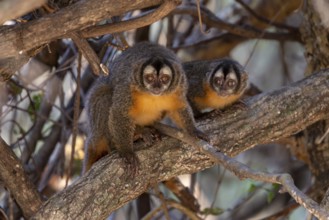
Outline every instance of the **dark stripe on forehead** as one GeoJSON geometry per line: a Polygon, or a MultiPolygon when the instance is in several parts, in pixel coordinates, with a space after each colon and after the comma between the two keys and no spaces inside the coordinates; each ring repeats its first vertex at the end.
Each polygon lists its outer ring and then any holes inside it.
{"type": "Polygon", "coordinates": [[[171,70],[173,74],[174,72],[173,68],[171,64],[167,59],[160,57],[154,57],[150,59],[144,63],[141,70],[142,70],[141,74],[143,74],[143,72],[146,66],[149,65],[153,66],[156,70],[159,74],[159,72],[164,66],[168,66],[171,70]]]}
{"type": "Polygon", "coordinates": [[[233,61],[232,61],[227,60],[223,61],[216,66],[213,72],[214,73],[218,71],[220,69],[222,69],[222,71],[224,75],[225,76],[231,72],[233,71],[239,74],[239,69],[237,67],[235,62],[233,61]]]}

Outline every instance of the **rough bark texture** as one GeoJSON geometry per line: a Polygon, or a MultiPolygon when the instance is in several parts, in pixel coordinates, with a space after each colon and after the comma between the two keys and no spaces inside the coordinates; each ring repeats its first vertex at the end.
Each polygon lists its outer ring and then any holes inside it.
{"type": "MultiPolygon", "coordinates": [[[[206,156],[190,146],[172,138],[165,137],[151,147],[137,152],[141,164],[138,175],[134,177],[126,170],[123,161],[116,155],[110,155],[101,160],[84,176],[68,188],[49,199],[35,215],[33,219],[103,219],[110,213],[136,197],[153,185],[166,179],[186,173],[192,173],[212,166],[213,162],[206,156]]],[[[273,92],[256,96],[246,102],[248,109],[226,112],[224,116],[207,117],[198,122],[198,126],[210,136],[212,144],[217,146],[219,150],[229,155],[234,156],[256,144],[268,142],[293,134],[318,121],[329,117],[329,69],[313,75],[302,81],[273,92]]]]}
{"type": "Polygon", "coordinates": [[[7,155],[6,157],[2,157],[0,161],[0,178],[4,183],[5,187],[9,190],[21,208],[25,217],[30,218],[38,209],[42,203],[41,198],[36,189],[35,185],[31,182],[29,178],[25,172],[22,165],[16,156],[10,148],[4,141],[1,137],[0,139],[0,155],[7,155]]]}
{"type": "MultiPolygon", "coordinates": [[[[302,36],[305,47],[305,54],[308,62],[307,75],[311,74],[315,71],[329,66],[329,31],[325,26],[314,6],[315,2],[310,0],[305,1],[304,10],[304,22],[301,29],[302,36]]],[[[307,128],[306,132],[307,138],[307,150],[310,160],[310,167],[316,178],[315,188],[317,192],[315,196],[318,201],[320,201],[326,190],[329,185],[329,136],[327,135],[320,144],[318,141],[325,133],[328,128],[329,130],[329,122],[328,121],[321,121],[307,128]]],[[[319,99],[319,104],[325,101],[320,99],[319,99]]]]}
{"type": "Polygon", "coordinates": [[[65,34],[78,29],[90,26],[104,19],[120,15],[133,10],[159,5],[163,1],[159,0],[147,0],[127,1],[105,0],[91,0],[87,1],[81,1],[62,9],[56,13],[45,16],[37,20],[5,29],[0,32],[0,58],[16,57],[25,54],[25,52],[32,49],[64,36],[65,34]]]}

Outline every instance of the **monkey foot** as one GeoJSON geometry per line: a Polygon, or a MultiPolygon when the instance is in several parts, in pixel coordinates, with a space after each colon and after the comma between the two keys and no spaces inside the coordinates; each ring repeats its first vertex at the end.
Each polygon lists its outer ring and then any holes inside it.
{"type": "Polygon", "coordinates": [[[143,128],[139,128],[134,138],[134,141],[141,139],[142,139],[146,146],[150,146],[156,141],[161,140],[161,135],[155,128],[151,127],[141,127],[143,128]]]}
{"type": "Polygon", "coordinates": [[[232,107],[235,108],[242,110],[244,110],[248,109],[248,107],[246,103],[244,101],[240,100],[239,101],[235,103],[232,107]]]}

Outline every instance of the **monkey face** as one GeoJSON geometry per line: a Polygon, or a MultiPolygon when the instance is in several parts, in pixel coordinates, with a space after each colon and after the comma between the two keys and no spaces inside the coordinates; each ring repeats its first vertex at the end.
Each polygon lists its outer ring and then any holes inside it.
{"type": "Polygon", "coordinates": [[[227,96],[231,95],[236,94],[243,91],[246,88],[247,84],[247,80],[244,78],[247,78],[247,74],[243,73],[238,67],[238,66],[233,63],[229,62],[225,62],[220,64],[219,64],[215,70],[212,74],[212,76],[210,79],[212,88],[215,90],[218,95],[223,96],[227,96]]]}
{"type": "Polygon", "coordinates": [[[167,91],[172,81],[173,77],[173,72],[171,68],[167,65],[164,63],[160,61],[156,61],[149,64],[144,67],[142,71],[142,82],[146,89],[154,95],[160,95],[167,91]]]}

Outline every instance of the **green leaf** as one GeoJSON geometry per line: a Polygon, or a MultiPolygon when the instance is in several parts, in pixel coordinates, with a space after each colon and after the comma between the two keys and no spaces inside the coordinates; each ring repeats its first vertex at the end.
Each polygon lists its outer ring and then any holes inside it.
{"type": "Polygon", "coordinates": [[[273,191],[278,191],[280,189],[281,185],[276,183],[273,183],[272,186],[273,191]]]}
{"type": "Polygon", "coordinates": [[[31,120],[35,120],[35,112],[36,112],[40,109],[41,103],[43,96],[42,92],[37,94],[32,96],[32,101],[28,107],[28,112],[31,119],[31,120]]]}
{"type": "Polygon", "coordinates": [[[251,183],[248,190],[248,193],[250,193],[254,192],[257,188],[257,186],[255,184],[251,183]]]}
{"type": "Polygon", "coordinates": [[[208,215],[219,215],[223,213],[224,211],[224,210],[218,207],[215,207],[211,208],[206,208],[200,212],[201,214],[208,215]]]}
{"type": "Polygon", "coordinates": [[[267,198],[267,202],[270,203],[272,202],[276,195],[277,194],[273,191],[268,191],[267,198]]]}

